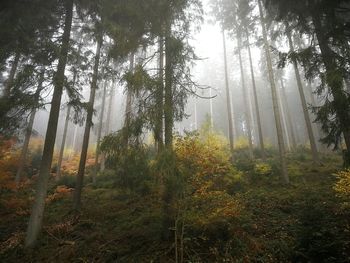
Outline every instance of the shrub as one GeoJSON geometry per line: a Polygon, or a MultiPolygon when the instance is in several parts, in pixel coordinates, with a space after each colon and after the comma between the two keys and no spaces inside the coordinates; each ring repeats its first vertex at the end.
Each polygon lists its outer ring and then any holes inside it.
{"type": "Polygon", "coordinates": [[[266,176],[264,177],[271,175],[272,173],[272,169],[270,165],[269,164],[260,162],[261,163],[256,163],[255,166],[254,170],[254,174],[260,176],[266,176]]]}
{"type": "Polygon", "coordinates": [[[65,176],[61,176],[61,178],[57,181],[57,185],[60,186],[65,186],[69,188],[75,188],[76,182],[76,178],[75,176],[67,175],[63,175],[65,176]]]}
{"type": "Polygon", "coordinates": [[[333,188],[336,191],[339,196],[344,198],[348,201],[350,201],[350,170],[343,170],[345,171],[341,171],[336,174],[335,174],[337,178],[338,179],[333,188]]]}

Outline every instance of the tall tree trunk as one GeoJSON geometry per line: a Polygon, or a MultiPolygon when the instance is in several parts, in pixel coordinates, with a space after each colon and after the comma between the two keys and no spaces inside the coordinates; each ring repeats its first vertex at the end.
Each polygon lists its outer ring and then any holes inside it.
{"type": "Polygon", "coordinates": [[[233,161],[234,153],[234,135],[232,115],[231,100],[230,90],[229,86],[228,75],[227,56],[226,45],[225,33],[223,29],[222,31],[223,45],[224,56],[224,60],[225,80],[226,93],[227,103],[228,120],[229,128],[229,138],[230,144],[231,158],[233,161]]]}
{"type": "Polygon", "coordinates": [[[322,21],[320,15],[315,14],[313,18],[313,23],[315,27],[315,30],[321,52],[322,58],[326,69],[327,77],[327,83],[329,86],[334,99],[335,110],[336,114],[341,126],[340,128],[343,133],[347,150],[349,153],[350,147],[350,122],[348,96],[343,89],[343,82],[342,75],[339,71],[333,52],[329,46],[327,37],[324,33],[321,21],[322,21]],[[336,77],[333,75],[339,75],[336,77]]]}
{"type": "MultiPolygon", "coordinates": [[[[107,116],[106,120],[105,135],[108,135],[110,131],[110,125],[112,109],[112,105],[113,105],[115,89],[114,90],[115,84],[115,83],[113,80],[110,93],[110,97],[109,102],[107,116]]],[[[105,169],[105,164],[106,158],[105,153],[102,153],[101,156],[101,166],[100,170],[102,173],[105,169]]]]}
{"type": "Polygon", "coordinates": [[[25,246],[30,247],[34,246],[42,227],[42,222],[45,204],[45,200],[47,195],[48,182],[50,174],[50,170],[52,161],[58,122],[62,95],[64,83],[64,76],[67,59],[72,22],[73,10],[73,0],[66,0],[65,7],[66,12],[62,42],[56,74],[54,78],[54,90],[51,104],[51,108],[48,123],[44,146],[43,153],[37,185],[34,204],[29,221],[26,235],[25,246]]]}
{"type": "Polygon", "coordinates": [[[164,108],[163,110],[164,98],[164,41],[163,37],[160,37],[159,40],[159,86],[157,90],[156,98],[156,102],[157,108],[155,124],[154,133],[155,141],[158,152],[159,153],[161,152],[164,146],[163,137],[163,116],[164,108]]]}
{"type": "Polygon", "coordinates": [[[11,93],[11,89],[14,83],[15,76],[18,66],[20,58],[20,53],[17,51],[16,51],[14,59],[12,63],[9,75],[5,87],[3,96],[6,98],[8,98],[9,97],[11,93]]]}
{"type": "Polygon", "coordinates": [[[289,178],[287,169],[287,165],[285,153],[285,148],[282,130],[282,126],[281,121],[277,95],[277,91],[275,83],[275,79],[273,70],[271,57],[268,40],[267,39],[267,35],[264,14],[263,16],[263,12],[261,0],[258,0],[259,9],[262,31],[263,33],[264,47],[266,55],[267,65],[270,83],[271,87],[272,99],[274,112],[275,120],[277,135],[279,150],[279,154],[281,169],[281,179],[285,184],[289,184],[289,178]]]}
{"type": "Polygon", "coordinates": [[[36,113],[36,109],[33,109],[31,113],[30,114],[28,125],[26,129],[24,142],[22,147],[21,152],[19,163],[19,166],[17,171],[15,181],[18,188],[18,186],[22,176],[23,171],[26,161],[27,154],[29,145],[30,139],[32,132],[34,121],[36,113]]]}
{"type": "MultiPolygon", "coordinates": [[[[33,108],[30,114],[28,125],[26,129],[25,135],[25,139],[22,148],[20,157],[19,166],[16,175],[16,176],[15,180],[17,187],[21,179],[26,160],[30,139],[32,133],[34,121],[36,113],[36,108],[33,108]]],[[[40,72],[38,87],[35,93],[34,98],[35,102],[38,102],[40,95],[41,92],[43,88],[44,76],[44,69],[40,72]]]]}
{"type": "Polygon", "coordinates": [[[251,123],[251,119],[249,107],[249,103],[248,96],[247,87],[245,82],[244,69],[243,64],[241,51],[242,49],[241,33],[240,31],[237,35],[238,47],[238,54],[240,67],[241,77],[241,81],[243,94],[244,106],[244,113],[246,124],[248,136],[248,140],[249,154],[250,158],[254,159],[253,149],[252,134],[251,123]]]}
{"type": "MultiPolygon", "coordinates": [[[[319,122],[314,122],[314,129],[316,130],[316,134],[317,140],[316,140],[318,144],[318,148],[321,152],[325,152],[327,151],[327,147],[320,141],[323,136],[323,133],[321,125],[319,122]]],[[[308,89],[309,93],[311,104],[313,107],[317,107],[318,106],[318,102],[317,104],[311,83],[310,81],[307,86],[307,91],[308,89]]],[[[313,117],[316,118],[316,116],[313,117]]]]}
{"type": "Polygon", "coordinates": [[[210,98],[209,102],[210,106],[210,129],[212,130],[214,129],[213,108],[212,92],[212,88],[210,86],[209,88],[209,94],[210,92],[209,96],[210,98]]]}
{"type": "MultiPolygon", "coordinates": [[[[127,93],[126,104],[125,115],[124,124],[124,128],[126,128],[126,132],[124,135],[124,141],[125,145],[128,145],[130,130],[129,132],[130,126],[132,113],[132,109],[133,97],[132,93],[130,89],[128,89],[127,93]]],[[[129,69],[132,73],[134,69],[134,58],[135,56],[133,52],[130,56],[130,62],[129,69]]]]}
{"type": "Polygon", "coordinates": [[[103,92],[102,99],[102,105],[100,114],[99,118],[99,122],[97,138],[96,147],[95,158],[95,162],[93,174],[93,183],[95,183],[98,170],[99,162],[98,164],[100,153],[100,143],[102,131],[103,121],[104,114],[105,108],[106,95],[107,87],[107,80],[104,80],[103,92]]]}
{"type": "Polygon", "coordinates": [[[292,118],[290,109],[286,94],[285,87],[283,80],[283,79],[280,80],[281,84],[281,103],[285,106],[280,108],[284,109],[286,117],[287,123],[288,134],[290,134],[290,136],[292,144],[292,149],[296,149],[297,147],[297,143],[295,131],[292,118]]]}
{"type": "Polygon", "coordinates": [[[249,34],[247,27],[246,30],[247,42],[248,56],[249,54],[250,69],[252,81],[253,92],[255,108],[256,117],[258,129],[259,142],[261,151],[262,153],[262,159],[264,160],[266,159],[266,155],[263,136],[261,120],[259,103],[258,100],[257,89],[256,85],[255,76],[252,58],[250,45],[249,34]]]}
{"type": "Polygon", "coordinates": [[[61,177],[61,169],[63,157],[66,141],[67,134],[69,121],[70,114],[71,110],[71,106],[69,104],[68,106],[65,121],[63,135],[60,149],[58,161],[57,168],[56,180],[59,180],[61,177]]]}
{"type": "Polygon", "coordinates": [[[100,55],[103,39],[103,34],[101,31],[99,37],[98,35],[94,66],[93,75],[91,84],[89,101],[87,111],[87,117],[85,125],[82,148],[79,165],[77,176],[76,185],[75,189],[74,194],[73,206],[74,210],[79,211],[81,207],[81,192],[82,192],[84,176],[87,157],[88,147],[89,145],[90,131],[93,124],[92,121],[94,108],[95,95],[97,87],[98,74],[100,61],[100,55]]]}
{"type": "Polygon", "coordinates": [[[292,137],[293,137],[290,133],[290,125],[288,125],[287,114],[287,110],[285,109],[284,102],[282,102],[282,98],[283,98],[281,89],[277,89],[277,95],[279,104],[280,114],[281,114],[282,130],[284,131],[285,137],[284,137],[287,148],[290,151],[292,151],[293,147],[291,144],[292,137]]]}
{"type": "Polygon", "coordinates": [[[198,125],[197,114],[197,101],[195,97],[194,104],[194,128],[197,132],[198,129],[198,125]]]}
{"type": "Polygon", "coordinates": [[[74,129],[73,138],[72,147],[75,154],[77,148],[76,145],[77,137],[78,129],[78,125],[76,124],[74,129]]]}
{"type": "MultiPolygon", "coordinates": [[[[303,86],[296,58],[294,56],[293,59],[293,65],[298,88],[302,106],[304,118],[306,125],[307,130],[311,148],[313,161],[314,163],[319,164],[320,162],[316,144],[315,137],[313,132],[309,114],[303,86]]],[[[287,24],[287,29],[286,31],[289,43],[290,49],[291,52],[295,52],[294,47],[291,35],[287,24]]]]}
{"type": "Polygon", "coordinates": [[[173,128],[174,124],[173,115],[173,72],[172,51],[172,47],[171,42],[172,42],[170,29],[168,29],[166,34],[165,41],[165,61],[166,59],[165,68],[165,79],[164,102],[164,121],[165,119],[164,125],[165,145],[168,149],[172,149],[173,137],[173,128]]]}

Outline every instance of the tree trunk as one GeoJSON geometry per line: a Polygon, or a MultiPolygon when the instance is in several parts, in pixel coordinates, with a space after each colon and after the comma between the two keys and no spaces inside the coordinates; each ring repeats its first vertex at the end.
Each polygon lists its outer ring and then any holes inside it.
{"type": "Polygon", "coordinates": [[[259,141],[260,147],[262,154],[262,159],[264,160],[266,159],[266,155],[263,136],[262,127],[261,121],[259,104],[258,99],[256,83],[255,78],[254,69],[253,65],[251,52],[248,29],[246,27],[247,43],[248,41],[247,46],[249,58],[251,75],[252,80],[253,92],[255,108],[258,130],[259,141]]]}
{"type": "MultiPolygon", "coordinates": [[[[110,93],[110,98],[108,108],[108,110],[106,122],[105,135],[108,135],[110,130],[110,123],[112,110],[113,100],[114,102],[114,97],[115,89],[114,91],[115,83],[114,81],[113,81],[110,93]]],[[[105,169],[105,164],[106,158],[105,153],[102,153],[101,156],[101,166],[100,170],[102,173],[105,169]]]]}
{"type": "MultiPolygon", "coordinates": [[[[318,144],[318,149],[322,152],[326,152],[327,150],[327,148],[325,144],[324,144],[320,141],[323,136],[324,136],[323,133],[321,125],[319,122],[313,122],[314,124],[314,129],[316,134],[317,140],[316,140],[318,144]]],[[[311,104],[313,107],[317,107],[318,106],[318,102],[317,104],[316,101],[311,83],[310,81],[307,86],[307,91],[308,89],[309,93],[311,104]]],[[[315,118],[316,118],[315,114],[314,117],[315,118]]]]}
{"type": "Polygon", "coordinates": [[[277,91],[275,83],[275,79],[273,70],[271,57],[265,24],[265,20],[264,18],[261,0],[258,0],[259,9],[261,24],[263,35],[265,54],[266,52],[266,59],[269,77],[271,87],[272,99],[274,112],[275,120],[277,135],[279,150],[279,154],[281,169],[281,179],[285,184],[289,184],[289,178],[288,174],[287,167],[285,152],[285,148],[282,130],[282,126],[281,121],[277,95],[277,91]]]}
{"type": "Polygon", "coordinates": [[[344,92],[343,87],[343,82],[342,73],[339,72],[338,68],[333,52],[329,46],[327,37],[324,33],[323,28],[321,22],[321,17],[318,15],[314,15],[313,19],[313,23],[315,27],[315,30],[321,52],[322,58],[326,69],[327,77],[326,75],[327,81],[334,99],[335,111],[340,123],[340,128],[343,133],[347,150],[348,152],[350,148],[350,119],[349,112],[348,95],[344,92]],[[333,75],[339,75],[336,77],[333,75]]]}
{"type": "Polygon", "coordinates": [[[240,31],[237,35],[238,45],[238,52],[240,68],[241,76],[241,81],[243,94],[244,104],[244,114],[247,128],[249,148],[249,154],[250,158],[254,159],[253,149],[252,134],[251,123],[251,119],[249,107],[249,103],[248,96],[247,87],[245,81],[244,70],[241,52],[241,47],[242,43],[241,39],[241,35],[240,31]]]}
{"type": "Polygon", "coordinates": [[[76,185],[75,189],[74,194],[73,206],[74,210],[79,211],[81,207],[81,192],[82,192],[84,176],[87,157],[88,148],[89,144],[90,132],[92,125],[92,121],[94,108],[95,95],[97,87],[98,74],[100,59],[100,55],[103,39],[103,34],[101,31],[99,37],[98,35],[94,66],[93,75],[91,84],[89,101],[87,111],[87,117],[85,125],[82,148],[77,176],[76,185]]]}
{"type": "MultiPolygon", "coordinates": [[[[36,109],[34,108],[30,114],[28,125],[26,129],[25,135],[25,139],[22,148],[20,157],[19,166],[16,175],[15,180],[17,187],[21,179],[26,160],[27,153],[29,145],[30,139],[32,133],[34,121],[36,113],[36,109]]],[[[39,100],[40,94],[43,88],[44,74],[44,68],[40,74],[38,86],[34,96],[34,100],[37,102],[39,100]]]]}
{"type": "Polygon", "coordinates": [[[165,68],[165,77],[164,110],[164,118],[165,120],[164,125],[165,141],[165,145],[168,149],[172,149],[173,137],[173,128],[174,124],[173,117],[173,73],[172,50],[172,47],[171,42],[172,42],[170,29],[169,29],[165,38],[165,61],[166,59],[165,68]]]}
{"type": "Polygon", "coordinates": [[[12,63],[11,68],[7,82],[5,87],[3,96],[6,98],[8,98],[11,94],[11,89],[14,83],[15,76],[18,66],[20,58],[20,53],[17,51],[16,51],[14,59],[12,63]]]}
{"type": "Polygon", "coordinates": [[[209,87],[209,93],[210,101],[209,99],[210,109],[210,130],[212,131],[214,128],[214,124],[213,109],[212,91],[212,87],[209,87]]]}
{"type": "Polygon", "coordinates": [[[18,186],[22,176],[23,171],[26,161],[27,153],[29,145],[30,139],[32,132],[34,121],[36,113],[36,109],[33,109],[30,115],[28,125],[26,129],[25,135],[25,139],[23,144],[20,157],[18,170],[17,171],[15,180],[16,184],[17,188],[18,186]]]}
{"type": "Polygon", "coordinates": [[[222,31],[223,45],[224,56],[224,60],[225,80],[226,93],[227,103],[228,120],[229,128],[229,138],[230,144],[231,158],[233,161],[234,147],[234,137],[233,126],[232,113],[231,102],[230,98],[231,98],[229,85],[228,76],[227,56],[226,45],[225,33],[223,29],[222,31]]]}
{"type": "MultiPolygon", "coordinates": [[[[124,128],[126,128],[126,132],[124,135],[124,142],[127,147],[128,144],[130,130],[129,132],[130,126],[132,113],[132,109],[133,97],[132,93],[130,89],[128,89],[127,93],[126,106],[125,113],[124,128]]],[[[134,69],[134,54],[133,52],[130,56],[130,62],[129,69],[132,73],[134,69]]]]}
{"type": "Polygon", "coordinates": [[[100,143],[102,131],[103,121],[104,114],[105,108],[106,95],[107,87],[107,80],[104,80],[103,92],[102,99],[102,105],[100,114],[99,118],[99,122],[97,139],[95,157],[95,162],[93,174],[93,183],[96,183],[96,178],[98,170],[98,164],[100,153],[100,143]]]}
{"type": "Polygon", "coordinates": [[[198,126],[197,113],[197,101],[195,97],[194,104],[194,130],[196,131],[198,130],[198,126]]]}
{"type": "Polygon", "coordinates": [[[61,144],[58,161],[57,168],[56,180],[59,180],[61,177],[61,169],[63,157],[65,146],[67,134],[69,121],[70,114],[71,110],[71,106],[69,105],[67,109],[66,117],[64,126],[64,130],[61,144]]]}
{"type": "Polygon", "coordinates": [[[163,116],[164,108],[163,110],[164,98],[164,41],[163,37],[159,37],[159,54],[160,52],[159,59],[159,86],[157,90],[156,99],[157,110],[155,123],[154,134],[156,146],[159,154],[162,150],[164,145],[163,138],[163,116]]]}
{"type": "MultiPolygon", "coordinates": [[[[314,134],[312,128],[312,126],[309,114],[306,100],[299,70],[298,66],[297,61],[294,57],[293,59],[293,65],[297,82],[297,84],[301,101],[302,105],[303,113],[307,129],[309,139],[312,153],[313,162],[320,165],[320,161],[318,153],[314,134]]],[[[286,31],[289,43],[290,49],[291,52],[295,52],[294,47],[291,35],[287,24],[287,29],[286,31]]]]}
{"type": "Polygon", "coordinates": [[[37,185],[34,204],[29,221],[26,235],[25,246],[30,247],[34,246],[42,227],[42,222],[45,204],[45,200],[47,195],[48,182],[50,174],[50,170],[52,161],[58,122],[62,95],[64,83],[64,76],[67,59],[72,22],[73,10],[73,0],[67,0],[65,4],[66,13],[65,17],[64,30],[62,40],[62,44],[56,74],[54,78],[54,90],[51,104],[51,108],[48,123],[44,146],[43,153],[37,185]]]}
{"type": "Polygon", "coordinates": [[[292,145],[291,146],[291,141],[293,136],[290,133],[290,125],[288,125],[287,115],[287,111],[284,106],[284,102],[283,104],[282,99],[283,98],[281,89],[277,89],[277,94],[279,105],[281,117],[282,127],[283,125],[282,130],[284,131],[285,137],[285,142],[288,150],[291,151],[294,149],[292,145]]]}
{"type": "Polygon", "coordinates": [[[280,108],[284,109],[287,121],[287,125],[288,133],[290,133],[290,137],[292,142],[292,149],[296,149],[297,147],[297,143],[295,131],[292,118],[290,109],[289,104],[288,102],[284,84],[283,79],[280,80],[281,84],[281,104],[285,106],[280,108]]]}

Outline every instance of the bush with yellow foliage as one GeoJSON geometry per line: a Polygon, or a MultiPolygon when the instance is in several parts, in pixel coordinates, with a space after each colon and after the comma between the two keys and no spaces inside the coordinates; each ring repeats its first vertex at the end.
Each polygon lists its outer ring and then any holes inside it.
{"type": "Polygon", "coordinates": [[[348,201],[350,201],[350,171],[349,169],[347,170],[341,171],[335,174],[337,178],[338,179],[333,188],[337,193],[338,195],[339,196],[347,200],[348,201]]]}

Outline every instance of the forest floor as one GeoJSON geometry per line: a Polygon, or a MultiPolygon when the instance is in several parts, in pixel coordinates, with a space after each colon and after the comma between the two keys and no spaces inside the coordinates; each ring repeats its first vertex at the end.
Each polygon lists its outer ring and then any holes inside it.
{"type": "MultiPolygon", "coordinates": [[[[282,186],[276,178],[264,178],[235,186],[234,195],[244,206],[235,227],[235,236],[230,236],[217,225],[213,232],[205,236],[190,230],[184,231],[183,246],[185,262],[350,262],[350,211],[344,207],[332,188],[335,181],[334,172],[341,170],[341,157],[328,157],[323,159],[323,166],[317,168],[308,158],[299,160],[291,158],[289,168],[292,185],[287,187],[282,186]]],[[[57,184],[52,180],[44,221],[44,229],[36,249],[27,250],[22,247],[33,193],[32,185],[16,193],[10,191],[3,194],[0,213],[0,262],[175,262],[173,239],[161,240],[162,203],[158,195],[150,193],[142,195],[121,189],[112,189],[108,187],[87,185],[83,192],[83,209],[79,215],[72,213],[72,190],[66,187],[57,188],[57,184]]]]}

